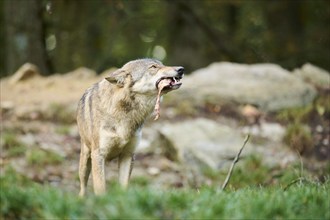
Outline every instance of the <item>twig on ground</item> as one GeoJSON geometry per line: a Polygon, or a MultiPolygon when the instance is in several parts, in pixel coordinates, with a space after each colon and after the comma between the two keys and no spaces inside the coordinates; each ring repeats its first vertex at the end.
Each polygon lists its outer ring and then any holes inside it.
{"type": "Polygon", "coordinates": [[[299,155],[300,163],[300,169],[299,178],[296,179],[292,181],[286,186],[282,189],[285,191],[293,185],[299,182],[300,184],[304,181],[307,181],[306,178],[303,177],[303,161],[300,153],[298,152],[300,151],[297,151],[298,157],[299,155]]]}
{"type": "Polygon", "coordinates": [[[299,178],[294,180],[287,185],[287,186],[283,188],[283,191],[285,191],[290,187],[295,184],[299,182],[300,184],[304,181],[308,181],[303,177],[299,177],[299,178]]]}
{"type": "Polygon", "coordinates": [[[303,166],[303,160],[300,153],[298,152],[300,151],[297,151],[298,157],[299,155],[300,163],[300,174],[299,175],[301,179],[303,176],[304,169],[303,166]]]}
{"type": "Polygon", "coordinates": [[[221,190],[223,191],[226,187],[229,181],[233,171],[233,169],[235,165],[239,160],[240,155],[242,152],[245,146],[249,139],[250,135],[248,134],[246,137],[242,146],[238,153],[234,159],[232,163],[226,178],[222,186],[221,190]]]}

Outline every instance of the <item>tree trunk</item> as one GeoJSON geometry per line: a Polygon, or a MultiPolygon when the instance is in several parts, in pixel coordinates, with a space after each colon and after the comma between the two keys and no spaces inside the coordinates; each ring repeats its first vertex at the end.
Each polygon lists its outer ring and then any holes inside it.
{"type": "Polygon", "coordinates": [[[5,20],[4,24],[5,38],[5,70],[7,74],[11,74],[17,70],[22,65],[27,62],[33,63],[38,66],[42,74],[48,74],[50,71],[50,66],[48,62],[45,44],[45,34],[43,26],[42,13],[42,1],[38,0],[4,0],[4,14],[5,20]]]}

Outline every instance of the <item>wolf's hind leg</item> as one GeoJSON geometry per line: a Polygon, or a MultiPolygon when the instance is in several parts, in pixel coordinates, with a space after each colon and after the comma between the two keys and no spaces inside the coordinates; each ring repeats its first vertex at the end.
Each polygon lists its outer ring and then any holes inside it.
{"type": "Polygon", "coordinates": [[[91,169],[91,155],[90,150],[83,142],[81,145],[81,149],[79,166],[79,170],[80,186],[80,191],[79,196],[83,197],[85,195],[86,191],[87,184],[89,177],[91,169]]]}

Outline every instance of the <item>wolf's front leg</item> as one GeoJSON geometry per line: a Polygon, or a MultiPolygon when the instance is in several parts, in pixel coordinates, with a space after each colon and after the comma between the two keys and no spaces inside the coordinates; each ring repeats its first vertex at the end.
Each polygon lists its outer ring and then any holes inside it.
{"type": "Polygon", "coordinates": [[[82,143],[81,145],[81,149],[79,166],[79,170],[80,186],[80,191],[79,195],[82,197],[85,195],[87,184],[91,169],[91,159],[90,150],[87,146],[86,144],[82,143]]]}
{"type": "Polygon", "coordinates": [[[128,153],[120,155],[119,160],[119,181],[120,185],[124,188],[127,188],[129,180],[133,166],[134,158],[134,154],[132,153],[128,153]]]}
{"type": "Polygon", "coordinates": [[[105,156],[100,154],[100,150],[99,149],[95,149],[97,150],[92,151],[91,155],[92,163],[92,171],[93,181],[94,191],[96,195],[104,194],[106,190],[105,183],[105,173],[104,169],[105,163],[105,156]]]}

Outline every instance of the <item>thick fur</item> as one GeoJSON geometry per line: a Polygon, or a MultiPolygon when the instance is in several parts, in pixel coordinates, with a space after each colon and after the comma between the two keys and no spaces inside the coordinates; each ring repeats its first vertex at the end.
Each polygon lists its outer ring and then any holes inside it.
{"type": "Polygon", "coordinates": [[[182,77],[183,73],[183,67],[171,67],[165,66],[159,61],[152,59],[141,59],[129,62],[106,78],[95,84],[86,91],[80,100],[77,112],[77,119],[78,127],[81,138],[81,148],[79,169],[80,187],[80,196],[84,196],[90,172],[92,172],[94,192],[98,194],[104,193],[106,189],[105,182],[105,160],[110,159],[119,158],[119,182],[124,188],[127,187],[132,169],[135,148],[138,142],[141,132],[142,125],[147,117],[152,113],[155,106],[158,91],[155,83],[162,77],[182,77]]]}

